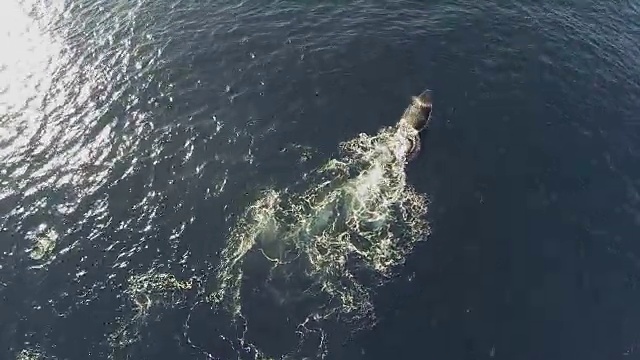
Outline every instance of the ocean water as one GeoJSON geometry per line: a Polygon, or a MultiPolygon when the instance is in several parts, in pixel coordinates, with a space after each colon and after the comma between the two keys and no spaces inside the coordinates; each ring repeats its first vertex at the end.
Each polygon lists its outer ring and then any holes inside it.
{"type": "Polygon", "coordinates": [[[543,4],[532,1],[200,1],[4,0],[0,5],[0,359],[596,359],[640,359],[640,55],[640,5],[631,1],[559,1],[543,4]],[[418,156],[405,165],[388,156],[386,127],[395,125],[411,98],[426,88],[432,89],[434,114],[418,156]]]}

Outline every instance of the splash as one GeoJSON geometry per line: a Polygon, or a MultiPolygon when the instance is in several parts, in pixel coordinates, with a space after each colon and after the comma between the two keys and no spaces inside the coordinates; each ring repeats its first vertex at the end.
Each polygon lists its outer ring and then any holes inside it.
{"type": "Polygon", "coordinates": [[[425,219],[428,200],[407,184],[405,169],[405,151],[407,144],[399,138],[397,128],[387,127],[374,136],[363,134],[340,145],[341,158],[331,160],[312,173],[304,177],[303,189],[267,190],[247,209],[231,233],[216,273],[216,287],[209,297],[214,306],[229,312],[233,318],[244,324],[242,343],[250,343],[252,318],[245,310],[246,298],[262,292],[274,304],[297,310],[287,316],[300,322],[294,327],[299,341],[288,355],[299,355],[308,347],[307,336],[313,333],[318,350],[313,356],[322,358],[326,352],[326,335],[322,328],[322,321],[336,321],[349,324],[350,332],[370,326],[375,319],[374,307],[370,299],[372,289],[391,278],[418,241],[424,240],[430,232],[425,219]]]}

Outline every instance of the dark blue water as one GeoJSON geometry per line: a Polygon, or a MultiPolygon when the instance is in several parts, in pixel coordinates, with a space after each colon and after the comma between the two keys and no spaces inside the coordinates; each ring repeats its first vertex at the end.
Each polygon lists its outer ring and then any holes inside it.
{"type": "Polygon", "coordinates": [[[330,359],[640,359],[640,147],[640,9],[635,2],[560,1],[543,5],[525,1],[490,4],[465,1],[292,2],[36,0],[6,0],[0,8],[0,359],[282,359],[323,358],[330,359]],[[367,286],[376,313],[360,331],[343,316],[335,316],[300,338],[299,325],[312,310],[331,308],[332,299],[289,301],[286,293],[308,285],[295,282],[268,292],[256,285],[264,281],[260,266],[245,265],[242,291],[245,323],[210,304],[206,296],[217,286],[214,275],[230,235],[245,210],[266,187],[297,191],[306,174],[338,154],[339,143],[396,123],[411,97],[426,88],[433,89],[434,113],[419,156],[407,166],[407,183],[429,199],[429,237],[414,247],[384,286],[367,286]],[[132,290],[131,279],[144,274],[164,274],[174,280],[147,282],[147,288],[132,290]]]}

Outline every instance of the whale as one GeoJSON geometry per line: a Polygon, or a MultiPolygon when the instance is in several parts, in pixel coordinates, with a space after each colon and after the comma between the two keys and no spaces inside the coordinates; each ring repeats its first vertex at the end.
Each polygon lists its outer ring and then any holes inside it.
{"type": "Polygon", "coordinates": [[[431,120],[432,106],[432,94],[431,90],[427,89],[416,96],[412,96],[410,103],[402,115],[397,125],[397,135],[399,142],[399,146],[398,151],[402,157],[408,161],[413,160],[419,152],[421,147],[421,141],[420,137],[422,132],[427,128],[431,120]]]}

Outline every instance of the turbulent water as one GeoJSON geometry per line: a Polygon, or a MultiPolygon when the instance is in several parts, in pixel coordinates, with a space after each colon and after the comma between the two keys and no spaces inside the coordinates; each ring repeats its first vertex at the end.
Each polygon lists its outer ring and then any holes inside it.
{"type": "Polygon", "coordinates": [[[253,279],[267,279],[253,290],[263,291],[268,295],[260,300],[261,311],[270,311],[269,302],[277,304],[299,337],[299,344],[286,356],[301,357],[303,352],[313,348],[313,353],[303,355],[321,359],[327,354],[327,339],[334,340],[323,329],[324,321],[337,319],[350,325],[349,333],[367,326],[375,317],[369,289],[377,284],[366,278],[379,277],[378,282],[388,278],[396,266],[402,263],[417,241],[424,239],[429,233],[424,217],[426,213],[426,199],[413,191],[406,182],[404,151],[399,158],[397,148],[403,148],[394,128],[386,128],[373,137],[363,134],[343,145],[344,158],[330,161],[312,174],[305,174],[304,181],[310,188],[298,194],[295,189],[283,192],[268,190],[249,209],[230,236],[218,267],[217,288],[211,298],[214,305],[227,310],[236,320],[242,319],[244,328],[250,330],[252,321],[247,321],[242,309],[244,301],[241,289],[246,277],[243,271],[246,266],[253,274],[253,279]],[[262,253],[259,259],[250,259],[251,251],[262,253]],[[308,334],[312,332],[314,345],[309,345],[308,334]],[[271,262],[260,269],[259,260],[271,262]],[[253,260],[245,265],[245,258],[253,260]]]}
{"type": "Polygon", "coordinates": [[[582,359],[631,358],[640,352],[640,251],[636,236],[640,220],[639,122],[640,98],[640,9],[634,2],[480,3],[465,1],[324,2],[198,1],[4,0],[0,7],[0,359],[356,359],[421,358],[582,359]],[[392,130],[411,98],[426,87],[434,89],[434,119],[417,158],[407,164],[394,156],[392,130]]]}

